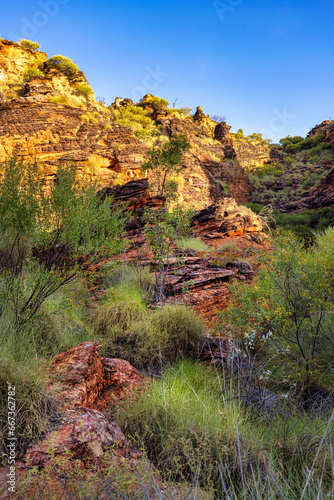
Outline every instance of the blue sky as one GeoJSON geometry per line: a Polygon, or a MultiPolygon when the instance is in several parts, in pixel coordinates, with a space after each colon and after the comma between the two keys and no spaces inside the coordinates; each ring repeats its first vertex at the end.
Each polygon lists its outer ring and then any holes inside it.
{"type": "Polygon", "coordinates": [[[294,0],[269,1],[249,0],[136,1],[40,0],[15,0],[1,5],[0,35],[15,41],[25,38],[40,42],[42,50],[50,56],[57,54],[68,56],[83,70],[96,95],[110,103],[117,97],[130,97],[137,101],[147,92],[166,98],[171,103],[178,98],[177,105],[189,106],[194,110],[200,105],[205,113],[211,115],[225,115],[234,132],[240,128],[246,133],[259,132],[276,141],[287,135],[306,135],[312,126],[326,119],[334,119],[334,0],[294,0]]]}

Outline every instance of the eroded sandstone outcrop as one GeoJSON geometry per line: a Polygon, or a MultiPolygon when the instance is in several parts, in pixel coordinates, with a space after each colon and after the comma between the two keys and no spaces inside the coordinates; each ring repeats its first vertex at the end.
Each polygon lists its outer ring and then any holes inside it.
{"type": "Polygon", "coordinates": [[[68,408],[86,407],[93,409],[103,410],[112,399],[122,399],[128,391],[139,387],[142,379],[137,370],[124,360],[103,358],[98,355],[101,345],[97,342],[85,342],[69,350],[56,356],[50,367],[50,381],[48,390],[56,393],[61,407],[68,408]]]}
{"type": "Polygon", "coordinates": [[[196,213],[192,220],[192,224],[195,234],[199,235],[206,238],[220,238],[223,236],[239,236],[245,233],[262,233],[262,223],[259,217],[246,207],[236,205],[235,199],[229,198],[222,200],[218,205],[212,205],[196,213]]]}

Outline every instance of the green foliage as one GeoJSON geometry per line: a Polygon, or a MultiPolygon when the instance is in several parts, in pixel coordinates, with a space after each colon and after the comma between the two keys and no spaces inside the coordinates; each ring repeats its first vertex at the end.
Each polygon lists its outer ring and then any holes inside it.
{"type": "Polygon", "coordinates": [[[193,356],[197,354],[204,335],[204,325],[202,320],[196,315],[194,311],[183,306],[167,306],[161,309],[154,310],[147,308],[145,297],[151,297],[152,285],[148,283],[146,274],[146,286],[144,276],[135,275],[133,273],[122,274],[122,280],[111,288],[97,312],[96,321],[97,332],[103,337],[102,342],[106,345],[105,350],[106,355],[126,359],[139,368],[147,367],[154,368],[160,368],[167,363],[174,362],[178,357],[193,356]]]}
{"type": "Polygon", "coordinates": [[[284,169],[283,169],[281,164],[277,161],[269,164],[254,168],[253,173],[253,175],[255,175],[259,178],[264,180],[265,177],[270,178],[270,176],[274,177],[275,178],[281,177],[284,173],[284,169]]]}
{"type": "MultiPolygon", "coordinates": [[[[224,403],[217,389],[217,379],[213,368],[187,362],[183,362],[165,372],[163,381],[151,384],[149,395],[146,391],[118,413],[118,420],[121,427],[127,421],[127,433],[135,436],[138,444],[143,443],[149,459],[169,479],[196,482],[210,492],[216,488],[217,497],[221,498],[222,483],[219,478],[218,464],[226,463],[230,466],[232,475],[238,466],[237,452],[236,419],[243,433],[245,417],[237,411],[236,405],[232,402],[224,403]]],[[[242,460],[245,465],[248,461],[247,454],[242,450],[242,460]]]]}
{"type": "Polygon", "coordinates": [[[61,55],[56,55],[47,60],[46,63],[46,67],[51,67],[55,68],[59,71],[67,76],[70,80],[74,78],[77,73],[79,72],[79,68],[68,58],[61,55]]]}
{"type": "MultiPolygon", "coordinates": [[[[246,410],[238,393],[238,380],[229,379],[226,373],[216,371],[211,367],[185,361],[166,371],[163,380],[154,382],[146,390],[120,408],[117,416],[119,424],[138,445],[143,445],[149,460],[163,473],[165,478],[180,481],[186,480],[203,488],[215,498],[251,499],[268,498],[300,498],[306,481],[303,470],[308,471],[314,463],[315,452],[313,447],[322,452],[313,475],[319,478],[323,475],[332,477],[330,460],[326,462],[327,445],[326,452],[317,446],[323,435],[328,438],[326,431],[327,419],[316,419],[292,408],[280,417],[276,409],[276,415],[267,420],[246,410]]],[[[252,392],[249,377],[243,381],[239,379],[240,384],[246,384],[246,392],[252,392]]],[[[324,488],[324,492],[331,489],[330,481],[324,488]]],[[[332,436],[333,425],[328,433],[332,436]]]]}
{"type": "Polygon", "coordinates": [[[45,301],[60,288],[77,277],[88,258],[92,262],[97,257],[111,255],[123,247],[122,237],[125,220],[117,209],[111,216],[108,199],[102,203],[96,194],[94,185],[76,179],[76,166],[58,166],[56,180],[50,188],[49,193],[45,190],[43,169],[36,164],[26,164],[13,157],[3,165],[3,175],[0,181],[0,234],[1,238],[0,255],[0,319],[6,321],[7,328],[2,328],[1,335],[2,342],[10,342],[15,350],[15,337],[26,324],[30,323],[45,301]]]}
{"type": "Polygon", "coordinates": [[[185,236],[190,227],[191,219],[193,215],[193,211],[189,209],[184,210],[180,205],[175,205],[172,209],[168,210],[164,207],[158,210],[152,210],[148,209],[144,213],[143,219],[146,223],[143,233],[146,241],[153,254],[155,261],[156,293],[157,300],[161,299],[164,293],[165,275],[165,271],[168,266],[168,262],[173,248],[173,242],[178,238],[185,236]]]}
{"type": "Polygon", "coordinates": [[[175,242],[177,246],[180,250],[185,251],[205,252],[209,252],[212,250],[211,247],[201,240],[202,239],[196,238],[180,238],[175,241],[175,242]]]}
{"type": "Polygon", "coordinates": [[[180,108],[176,108],[168,109],[168,113],[172,116],[174,116],[181,119],[185,117],[190,117],[192,114],[192,109],[189,107],[184,107],[180,108]]]}
{"type": "Polygon", "coordinates": [[[24,81],[28,82],[32,77],[43,77],[44,75],[43,71],[42,71],[39,69],[34,67],[30,67],[25,71],[24,76],[24,81]]]}
{"type": "Polygon", "coordinates": [[[32,369],[28,366],[27,357],[24,363],[20,364],[12,361],[1,356],[0,362],[0,463],[3,467],[7,465],[9,426],[8,415],[8,407],[9,387],[15,387],[15,393],[11,401],[15,400],[16,418],[15,426],[16,460],[22,457],[28,444],[49,432],[59,425],[63,416],[57,407],[57,402],[55,397],[46,391],[46,381],[41,377],[40,370],[32,369]]]}
{"type": "Polygon", "coordinates": [[[160,98],[156,96],[152,96],[151,98],[150,96],[149,102],[156,105],[160,107],[166,107],[170,104],[169,103],[166,99],[160,98]]]}
{"type": "Polygon", "coordinates": [[[86,97],[92,94],[93,94],[93,90],[91,88],[88,84],[81,84],[76,87],[76,94],[80,96],[82,96],[81,95],[86,97]]]}
{"type": "Polygon", "coordinates": [[[116,123],[130,128],[134,131],[134,135],[139,139],[150,145],[160,134],[160,130],[148,116],[146,111],[140,106],[131,105],[129,106],[123,106],[112,111],[113,119],[116,123]]]}
{"type": "Polygon", "coordinates": [[[274,367],[277,376],[282,382],[289,377],[301,383],[306,391],[310,390],[312,379],[324,382],[324,376],[329,384],[333,384],[331,361],[324,361],[334,355],[332,340],[334,324],[332,319],[334,307],[333,298],[334,230],[330,228],[324,233],[317,236],[315,245],[308,249],[291,235],[277,238],[274,243],[274,250],[267,255],[259,271],[257,281],[251,286],[235,286],[232,295],[232,306],[225,312],[221,313],[221,317],[226,325],[242,338],[249,336],[253,331],[258,347],[262,345],[262,354],[274,367]]]}
{"type": "Polygon", "coordinates": [[[49,102],[59,104],[63,104],[69,106],[71,106],[71,103],[68,97],[63,95],[59,96],[53,96],[49,98],[49,102]]]}
{"type": "Polygon", "coordinates": [[[185,136],[175,134],[170,141],[166,143],[160,148],[153,147],[148,153],[149,159],[142,164],[141,168],[144,173],[151,173],[154,178],[156,193],[159,197],[164,195],[166,185],[170,177],[174,174],[180,171],[182,164],[182,155],[190,148],[190,144],[185,136]]]}
{"type": "Polygon", "coordinates": [[[245,138],[244,133],[242,129],[240,129],[236,132],[238,133],[233,134],[234,137],[238,139],[242,139],[245,138]]]}
{"type": "Polygon", "coordinates": [[[326,142],[324,134],[320,134],[313,137],[308,137],[304,139],[298,136],[294,137],[288,136],[280,140],[280,144],[282,144],[286,153],[291,154],[295,154],[299,152],[307,150],[311,150],[310,154],[314,155],[331,146],[326,142]]]}
{"type": "Polygon", "coordinates": [[[90,112],[86,112],[88,113],[85,113],[80,116],[80,120],[83,122],[89,123],[93,123],[95,124],[99,122],[99,118],[100,116],[98,112],[93,112],[95,113],[90,112]]]}
{"type": "Polygon", "coordinates": [[[23,47],[27,48],[33,51],[37,51],[40,47],[40,46],[41,45],[36,42],[31,41],[26,39],[21,39],[20,41],[20,45],[23,47]]]}

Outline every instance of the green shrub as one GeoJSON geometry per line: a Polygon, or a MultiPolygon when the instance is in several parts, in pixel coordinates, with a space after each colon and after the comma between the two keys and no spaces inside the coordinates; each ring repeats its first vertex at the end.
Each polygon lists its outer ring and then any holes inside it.
{"type": "Polygon", "coordinates": [[[183,154],[191,147],[186,137],[182,135],[174,134],[171,139],[160,148],[153,147],[148,153],[148,160],[141,165],[141,169],[143,173],[150,173],[153,177],[157,196],[163,196],[164,194],[166,183],[169,179],[171,175],[176,174],[181,170],[183,154]]]}
{"type": "Polygon", "coordinates": [[[33,51],[37,51],[40,47],[40,46],[37,42],[33,42],[29,40],[23,39],[20,40],[20,45],[33,51]]]}
{"type": "Polygon", "coordinates": [[[330,227],[326,232],[316,237],[315,245],[308,249],[292,235],[283,236],[276,239],[274,243],[274,250],[267,255],[258,273],[258,278],[252,286],[237,286],[233,289],[231,307],[221,314],[224,323],[242,338],[252,331],[261,345],[265,343],[267,348],[262,348],[262,356],[267,351],[266,362],[270,362],[277,376],[282,381],[289,378],[300,383],[304,391],[309,392],[313,380],[323,384],[325,376],[329,385],[333,386],[334,382],[330,366],[320,361],[324,354],[334,355],[331,338],[334,325],[332,318],[334,307],[331,292],[332,288],[334,257],[334,230],[330,227]]]}
{"type": "Polygon", "coordinates": [[[157,106],[166,107],[170,104],[169,103],[166,99],[160,98],[156,96],[152,96],[149,100],[150,103],[157,105],[157,106]]]}
{"type": "Polygon", "coordinates": [[[93,94],[93,90],[91,88],[88,84],[81,84],[76,87],[76,94],[80,96],[80,95],[84,96],[88,96],[92,94],[93,94]]]}
{"type": "Polygon", "coordinates": [[[46,61],[46,67],[52,67],[65,74],[70,80],[74,78],[77,73],[79,72],[79,68],[68,58],[60,55],[57,55],[50,58],[50,59],[46,61]]]}
{"type": "Polygon", "coordinates": [[[45,191],[45,174],[42,168],[36,164],[27,164],[13,157],[2,166],[3,175],[0,180],[0,234],[1,238],[0,253],[0,319],[6,319],[9,310],[11,315],[7,322],[8,328],[1,329],[1,343],[12,342],[13,347],[22,327],[30,323],[47,299],[59,289],[77,277],[83,269],[88,258],[91,262],[103,255],[110,255],[123,246],[122,237],[125,219],[118,210],[111,214],[108,200],[102,202],[96,194],[95,186],[89,182],[76,180],[76,166],[59,166],[57,172],[57,182],[51,185],[49,191],[45,191]]]}
{"type": "Polygon", "coordinates": [[[30,67],[25,71],[23,79],[27,82],[33,77],[43,77],[44,75],[44,73],[39,69],[34,67],[30,67]]]}

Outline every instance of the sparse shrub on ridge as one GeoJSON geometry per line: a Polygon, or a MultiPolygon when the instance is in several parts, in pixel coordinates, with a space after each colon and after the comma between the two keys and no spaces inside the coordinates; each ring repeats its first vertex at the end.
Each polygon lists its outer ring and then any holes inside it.
{"type": "Polygon", "coordinates": [[[59,71],[65,74],[70,80],[74,78],[77,73],[79,72],[79,68],[68,58],[61,55],[55,55],[46,61],[46,67],[53,67],[57,69],[59,71]]]}
{"type": "Polygon", "coordinates": [[[34,42],[26,39],[21,39],[20,41],[20,45],[23,47],[27,48],[33,51],[37,51],[40,47],[40,45],[38,42],[34,42]]]}
{"type": "Polygon", "coordinates": [[[59,104],[63,104],[69,106],[71,106],[71,102],[69,98],[67,96],[63,95],[59,96],[52,96],[49,98],[49,102],[59,104]]]}

